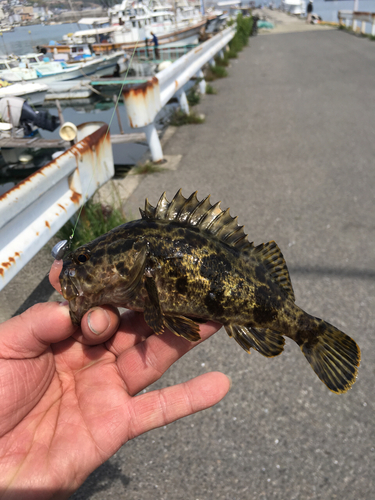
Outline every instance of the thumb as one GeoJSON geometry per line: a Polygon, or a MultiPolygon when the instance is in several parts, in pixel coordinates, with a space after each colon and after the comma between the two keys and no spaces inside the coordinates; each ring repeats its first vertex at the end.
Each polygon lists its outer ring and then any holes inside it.
{"type": "Polygon", "coordinates": [[[74,334],[78,327],[72,324],[69,313],[68,307],[54,302],[49,302],[35,305],[20,315],[0,324],[0,349],[1,357],[6,359],[13,358],[29,358],[37,356],[44,352],[51,343],[55,343],[64,340],[74,334]]]}

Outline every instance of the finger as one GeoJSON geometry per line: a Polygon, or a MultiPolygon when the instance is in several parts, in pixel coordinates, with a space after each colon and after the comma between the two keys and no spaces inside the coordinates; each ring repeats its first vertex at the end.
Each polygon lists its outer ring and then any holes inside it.
{"type": "Polygon", "coordinates": [[[55,260],[52,265],[51,268],[49,275],[49,280],[51,284],[60,294],[62,293],[61,288],[61,286],[59,280],[59,276],[62,269],[63,264],[63,260],[55,260]]]}
{"type": "Polygon", "coordinates": [[[190,350],[213,334],[222,326],[217,323],[209,322],[200,326],[200,330],[201,340],[197,342],[190,342],[173,334],[168,330],[160,336],[154,335],[150,336],[143,342],[137,344],[124,352],[118,357],[117,362],[118,369],[130,395],[134,395],[149,385],[158,380],[165,371],[176,361],[190,350]]]}
{"type": "Polygon", "coordinates": [[[55,343],[63,340],[74,334],[78,327],[72,324],[67,306],[63,306],[55,302],[47,302],[49,303],[36,304],[20,315],[0,324],[0,349],[1,357],[6,358],[28,358],[39,356],[51,343],[55,343]]]}
{"type": "Polygon", "coordinates": [[[130,412],[129,435],[129,440],[152,429],[166,425],[178,419],[205,409],[214,405],[220,401],[227,393],[230,387],[230,379],[225,375],[218,372],[213,372],[204,374],[184,383],[170,387],[137,396],[131,400],[132,407],[130,412]]]}
{"type": "Polygon", "coordinates": [[[76,331],[74,338],[82,343],[86,345],[94,345],[106,342],[109,339],[115,334],[120,324],[120,316],[117,308],[110,306],[103,306],[99,307],[95,307],[89,310],[83,317],[81,321],[81,329],[76,331]]]}

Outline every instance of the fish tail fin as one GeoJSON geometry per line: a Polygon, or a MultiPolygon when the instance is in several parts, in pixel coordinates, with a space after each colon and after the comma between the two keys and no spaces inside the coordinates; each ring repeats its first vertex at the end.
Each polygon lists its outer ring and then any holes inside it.
{"type": "Polygon", "coordinates": [[[360,350],[355,341],[332,325],[315,317],[314,322],[309,329],[298,332],[295,339],[309,363],[322,382],[332,391],[336,393],[344,393],[349,390],[356,380],[358,368],[360,361],[360,350]]]}

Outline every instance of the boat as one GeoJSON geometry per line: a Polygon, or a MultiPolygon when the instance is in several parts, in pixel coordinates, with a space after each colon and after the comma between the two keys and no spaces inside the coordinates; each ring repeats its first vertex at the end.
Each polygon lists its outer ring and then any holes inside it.
{"type": "MultiPolygon", "coordinates": [[[[2,119],[0,123],[0,139],[15,139],[30,138],[31,141],[40,136],[39,129],[46,130],[52,132],[60,125],[60,121],[59,117],[52,115],[47,110],[36,110],[31,107],[29,103],[22,98],[10,96],[0,99],[0,115],[2,119]]],[[[1,155],[8,164],[17,163],[19,159],[19,155],[25,151],[25,148],[1,146],[1,155]]]]}
{"type": "MultiPolygon", "coordinates": [[[[119,60],[124,57],[124,51],[117,51],[112,53],[84,59],[80,62],[71,63],[62,61],[53,61],[42,63],[38,58],[38,62],[26,64],[25,60],[28,56],[22,56],[23,62],[19,63],[17,59],[6,59],[0,60],[0,77],[10,82],[32,81],[48,84],[52,82],[78,79],[92,75],[109,75],[115,72],[119,60]]],[[[36,54],[39,57],[45,58],[45,54],[36,54]]]]}
{"type": "Polygon", "coordinates": [[[2,26],[0,27],[0,31],[1,33],[8,32],[13,32],[15,31],[15,27],[13,26],[2,26]]]}
{"type": "Polygon", "coordinates": [[[20,97],[28,101],[30,105],[35,106],[42,105],[45,99],[48,89],[48,85],[36,82],[23,82],[21,83],[15,83],[8,85],[0,87],[0,99],[6,97],[20,97]]]}
{"type": "Polygon", "coordinates": [[[0,114],[4,128],[4,132],[12,129],[19,131],[23,130],[24,136],[30,136],[39,128],[53,132],[60,124],[60,120],[57,116],[51,115],[45,110],[34,110],[25,99],[18,97],[11,96],[0,99],[0,114]],[[5,125],[11,125],[11,127],[5,127],[5,125]]]}
{"type": "Polygon", "coordinates": [[[302,16],[306,14],[306,4],[305,0],[282,0],[281,3],[281,10],[290,14],[298,16],[302,16]]]}
{"type": "MultiPolygon", "coordinates": [[[[151,43],[152,33],[156,35],[160,46],[171,46],[193,44],[197,44],[200,35],[211,20],[216,19],[217,13],[204,17],[197,8],[186,7],[177,9],[177,13],[170,10],[163,10],[159,8],[152,10],[142,3],[130,4],[125,0],[121,4],[117,4],[109,9],[107,17],[97,18],[83,18],[78,21],[77,25],[90,25],[91,29],[82,29],[64,36],[62,44],[55,45],[57,52],[65,52],[69,50],[69,44],[91,44],[93,50],[96,54],[121,49],[131,52],[136,48],[145,48],[145,52],[151,43]]],[[[45,49],[52,50],[51,44],[45,49]]]]}
{"type": "Polygon", "coordinates": [[[46,100],[79,99],[85,99],[91,96],[94,92],[90,79],[80,79],[73,82],[71,81],[63,81],[53,82],[48,85],[48,92],[46,96],[46,100]]]}

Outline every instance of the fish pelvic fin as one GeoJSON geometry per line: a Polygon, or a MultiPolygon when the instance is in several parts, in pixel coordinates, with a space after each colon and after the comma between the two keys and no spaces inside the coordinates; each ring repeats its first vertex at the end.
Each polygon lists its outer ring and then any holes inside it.
{"type": "Polygon", "coordinates": [[[155,281],[152,277],[147,277],[147,275],[144,279],[145,287],[148,295],[145,300],[144,318],[149,327],[158,335],[164,333],[164,320],[159,301],[158,293],[155,281]]]}
{"type": "Polygon", "coordinates": [[[199,326],[196,322],[189,318],[182,316],[165,316],[164,319],[166,327],[173,333],[178,336],[180,336],[191,342],[195,342],[201,340],[199,330],[200,330],[199,326]]]}
{"type": "Polygon", "coordinates": [[[225,325],[225,328],[229,336],[234,338],[236,341],[245,351],[249,352],[252,347],[265,357],[275,357],[283,352],[285,341],[282,335],[279,333],[270,329],[264,328],[258,328],[235,325],[225,325]]]}
{"type": "Polygon", "coordinates": [[[339,394],[347,392],[356,380],[361,355],[360,350],[355,341],[332,325],[315,317],[316,328],[314,332],[311,328],[297,333],[295,340],[299,345],[303,353],[313,369],[322,382],[332,391],[339,394]]]}

